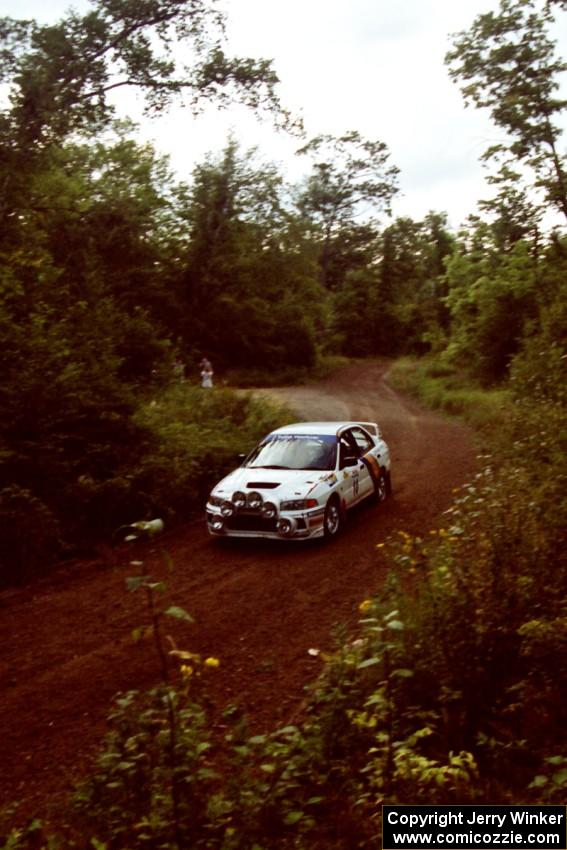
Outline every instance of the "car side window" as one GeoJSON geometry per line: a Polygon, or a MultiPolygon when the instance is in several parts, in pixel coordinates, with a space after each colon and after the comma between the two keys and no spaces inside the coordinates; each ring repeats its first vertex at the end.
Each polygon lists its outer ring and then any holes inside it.
{"type": "Polygon", "coordinates": [[[373,447],[373,443],[365,432],[360,428],[352,428],[350,432],[358,448],[361,455],[365,454],[370,451],[373,447]]]}
{"type": "Polygon", "coordinates": [[[345,464],[346,457],[353,457],[357,458],[360,454],[359,448],[350,431],[346,431],[339,437],[340,459],[341,469],[345,464]]]}

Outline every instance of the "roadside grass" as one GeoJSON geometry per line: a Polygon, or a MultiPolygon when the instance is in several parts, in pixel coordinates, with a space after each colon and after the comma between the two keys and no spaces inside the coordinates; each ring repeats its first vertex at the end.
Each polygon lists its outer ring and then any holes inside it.
{"type": "Polygon", "coordinates": [[[513,411],[513,404],[511,394],[508,389],[498,388],[487,389],[478,386],[462,371],[445,364],[438,359],[428,358],[418,359],[405,356],[394,363],[388,375],[389,382],[399,390],[415,397],[429,407],[450,415],[457,416],[483,434],[487,433],[497,435],[502,427],[509,419],[513,411]]]}

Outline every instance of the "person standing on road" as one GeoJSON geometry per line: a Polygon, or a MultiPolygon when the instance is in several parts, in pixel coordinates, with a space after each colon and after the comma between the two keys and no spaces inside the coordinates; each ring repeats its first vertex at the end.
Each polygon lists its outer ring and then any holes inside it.
{"type": "Polygon", "coordinates": [[[203,357],[200,363],[201,373],[201,386],[204,388],[213,388],[213,369],[211,361],[207,357],[203,357]]]}

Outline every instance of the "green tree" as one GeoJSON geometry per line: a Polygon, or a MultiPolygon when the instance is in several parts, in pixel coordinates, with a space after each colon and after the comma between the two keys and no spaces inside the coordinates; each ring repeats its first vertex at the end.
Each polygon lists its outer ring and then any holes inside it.
{"type": "MultiPolygon", "coordinates": [[[[325,262],[325,288],[333,292],[340,290],[345,284],[348,276],[352,272],[364,271],[376,263],[379,255],[379,241],[377,229],[372,223],[358,223],[354,222],[345,223],[335,237],[331,238],[326,246],[323,246],[324,258],[319,244],[319,254],[320,262],[325,262]]],[[[318,246],[318,238],[307,224],[307,229],[314,244],[318,246]]]]}
{"type": "MultiPolygon", "coordinates": [[[[533,321],[528,324],[521,348],[512,365],[514,389],[519,397],[531,402],[560,407],[564,416],[567,405],[567,385],[565,381],[565,362],[567,358],[567,244],[565,238],[551,242],[541,254],[538,270],[537,301],[537,313],[533,321]]],[[[563,427],[563,438],[558,433],[558,441],[566,439],[567,433],[563,427]]]]}
{"type": "Polygon", "coordinates": [[[251,366],[258,364],[260,357],[265,366],[310,365],[315,357],[315,332],[320,319],[322,297],[315,276],[312,260],[294,220],[286,210],[282,199],[282,180],[274,166],[257,162],[254,151],[241,152],[235,140],[230,139],[220,159],[209,158],[196,168],[186,214],[190,233],[184,282],[187,309],[184,335],[192,346],[213,356],[222,363],[251,366]]]}
{"type": "Polygon", "coordinates": [[[0,112],[0,235],[9,245],[18,242],[22,219],[40,210],[29,183],[50,171],[55,148],[60,147],[71,133],[91,134],[109,126],[115,114],[108,92],[125,87],[140,89],[145,96],[149,112],[162,110],[174,96],[184,97],[196,110],[204,103],[213,100],[221,106],[236,97],[256,109],[269,108],[276,119],[285,124],[289,116],[280,108],[275,92],[277,78],[269,61],[248,59],[229,59],[224,52],[224,15],[206,0],[146,0],[138,4],[128,0],[99,0],[84,16],[71,11],[56,25],[42,26],[32,21],[0,19],[0,80],[10,85],[8,107],[0,112]],[[180,45],[191,62],[180,60],[180,45]]]}
{"type": "MultiPolygon", "coordinates": [[[[113,130],[113,109],[108,93],[126,87],[143,91],[149,112],[162,110],[174,96],[181,96],[196,110],[211,99],[221,106],[235,97],[256,109],[267,108],[282,123],[288,121],[275,96],[276,76],[269,61],[229,58],[224,51],[224,15],[204,0],[98,0],[83,15],[72,11],[56,24],[44,27],[32,21],[0,20],[0,79],[10,87],[7,106],[0,114],[0,351],[2,422],[0,426],[0,459],[1,521],[22,529],[31,516],[44,524],[43,538],[52,552],[60,529],[66,542],[133,518],[142,506],[132,488],[132,475],[148,436],[133,420],[138,390],[168,353],[168,335],[177,330],[180,303],[173,287],[180,280],[182,249],[187,243],[176,205],[176,193],[165,164],[150,148],[135,144],[124,130],[107,139],[101,133],[113,130]],[[20,523],[13,520],[14,511],[20,511],[20,523]]],[[[13,540],[14,552],[27,549],[13,540]]]]}
{"type": "Polygon", "coordinates": [[[498,179],[516,180],[517,174],[509,163],[514,162],[533,170],[535,187],[542,190],[548,203],[567,218],[567,183],[564,157],[559,146],[562,131],[557,121],[567,102],[559,93],[560,79],[567,65],[555,55],[555,43],[549,32],[554,20],[552,3],[543,3],[536,0],[501,0],[499,11],[479,15],[469,30],[454,36],[454,48],[445,56],[452,78],[461,82],[465,99],[478,107],[488,108],[496,125],[506,131],[510,139],[490,147],[485,154],[485,159],[495,158],[505,162],[498,179]]]}
{"type": "MultiPolygon", "coordinates": [[[[67,215],[62,223],[54,222],[50,227],[50,240],[54,260],[58,265],[73,269],[72,274],[76,275],[78,258],[84,254],[91,265],[95,264],[121,312],[131,317],[139,317],[145,313],[161,333],[174,332],[179,303],[170,279],[175,273],[175,258],[183,241],[175,198],[177,187],[166,159],[157,155],[150,145],[140,145],[126,135],[127,127],[118,136],[103,142],[64,146],[65,168],[76,179],[82,177],[80,215],[67,215]]],[[[154,347],[146,340],[146,357],[140,345],[131,360],[136,360],[142,373],[148,369],[154,347]]]]}
{"type": "Polygon", "coordinates": [[[388,346],[391,352],[408,351],[425,351],[447,324],[447,318],[443,300],[446,293],[445,262],[453,250],[454,239],[448,230],[446,215],[431,211],[421,222],[407,217],[398,219],[383,232],[380,271],[380,294],[384,312],[388,317],[387,331],[388,346]]]}
{"type": "Polygon", "coordinates": [[[528,323],[536,318],[538,267],[527,243],[517,242],[511,251],[504,255],[458,251],[449,260],[447,270],[449,292],[446,300],[451,319],[451,337],[447,351],[450,358],[488,385],[506,378],[512,357],[518,352],[528,323]]]}
{"type": "Polygon", "coordinates": [[[376,268],[362,268],[349,271],[342,285],[333,295],[333,313],[332,326],[336,341],[342,352],[348,356],[362,357],[382,353],[389,353],[389,343],[388,312],[380,302],[379,293],[379,280],[376,268]]]}
{"type": "MultiPolygon", "coordinates": [[[[311,225],[314,237],[320,243],[320,278],[324,287],[336,286],[340,283],[336,276],[337,257],[345,258],[340,246],[344,233],[349,234],[351,243],[353,234],[368,236],[368,231],[356,226],[356,218],[361,215],[370,220],[371,214],[384,210],[389,211],[391,199],[397,191],[396,179],[400,170],[388,163],[389,157],[387,146],[383,142],[365,140],[357,131],[350,131],[342,136],[320,135],[312,139],[298,151],[299,155],[309,156],[313,161],[312,172],[299,189],[297,196],[297,205],[300,212],[311,225]],[[335,265],[335,273],[330,272],[335,265]]],[[[355,267],[361,266],[357,257],[355,267]]]]}
{"type": "Polygon", "coordinates": [[[182,95],[197,110],[203,102],[218,99],[222,104],[236,96],[255,109],[264,106],[277,112],[279,107],[274,91],[277,77],[269,61],[227,57],[224,48],[225,17],[212,0],[142,0],[96,0],[84,15],[71,11],[55,25],[44,25],[3,19],[0,32],[4,39],[4,78],[10,75],[12,84],[10,125],[20,144],[46,143],[64,138],[72,131],[108,123],[114,112],[107,93],[118,88],[136,88],[144,91],[148,112],[161,111],[175,96],[182,95]],[[179,58],[181,53],[193,61],[185,65],[179,58]]]}
{"type": "Polygon", "coordinates": [[[453,250],[454,240],[447,228],[446,215],[430,212],[423,221],[415,221],[410,218],[399,218],[385,229],[372,243],[372,255],[367,263],[358,267],[353,263],[345,273],[343,283],[333,294],[333,329],[338,336],[344,353],[351,355],[388,354],[425,351],[433,344],[437,344],[446,323],[444,300],[446,293],[445,259],[453,250]]]}
{"type": "Polygon", "coordinates": [[[544,209],[542,205],[534,203],[533,199],[529,198],[520,174],[508,165],[503,165],[498,174],[490,178],[490,183],[499,189],[492,199],[480,201],[478,206],[481,211],[486,211],[492,218],[491,227],[494,237],[495,243],[501,251],[508,251],[520,240],[534,242],[534,250],[537,250],[537,243],[539,239],[539,225],[544,209]]]}

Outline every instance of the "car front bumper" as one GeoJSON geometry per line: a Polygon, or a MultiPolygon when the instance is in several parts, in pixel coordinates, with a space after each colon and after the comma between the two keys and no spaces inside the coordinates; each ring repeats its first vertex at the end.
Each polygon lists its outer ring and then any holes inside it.
{"type": "Polygon", "coordinates": [[[224,517],[219,508],[208,503],[206,509],[207,526],[210,534],[215,537],[263,538],[282,540],[301,540],[317,538],[324,536],[324,508],[320,507],[310,510],[278,513],[276,517],[269,519],[264,518],[260,511],[245,510],[237,512],[230,517],[224,517]],[[282,522],[291,524],[289,531],[285,532],[281,529],[282,522]]]}

